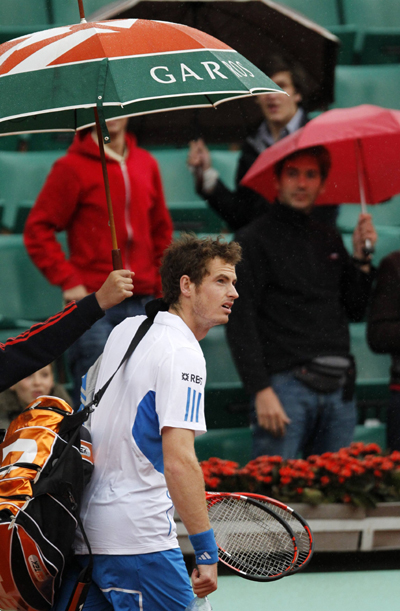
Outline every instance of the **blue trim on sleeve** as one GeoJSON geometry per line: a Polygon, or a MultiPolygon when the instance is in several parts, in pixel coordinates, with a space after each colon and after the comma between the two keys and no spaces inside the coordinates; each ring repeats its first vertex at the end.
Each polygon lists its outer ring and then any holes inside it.
{"type": "Polygon", "coordinates": [[[184,420],[187,421],[188,419],[189,409],[190,405],[191,389],[192,388],[188,387],[187,395],[187,399],[185,416],[184,420]]]}
{"type": "Polygon", "coordinates": [[[190,387],[188,387],[187,394],[187,398],[185,415],[184,420],[185,422],[189,421],[199,423],[199,414],[200,404],[202,393],[201,393],[190,387]],[[197,397],[197,406],[196,403],[196,395],[197,397]],[[190,419],[189,416],[189,409],[190,411],[190,419]]]}
{"type": "Polygon", "coordinates": [[[199,393],[198,396],[196,411],[196,423],[200,422],[199,421],[199,412],[200,402],[202,395],[202,393],[199,393]]]}
{"type": "Polygon", "coordinates": [[[192,403],[191,416],[190,421],[193,422],[195,407],[196,394],[196,390],[193,390],[193,396],[192,403]]]}

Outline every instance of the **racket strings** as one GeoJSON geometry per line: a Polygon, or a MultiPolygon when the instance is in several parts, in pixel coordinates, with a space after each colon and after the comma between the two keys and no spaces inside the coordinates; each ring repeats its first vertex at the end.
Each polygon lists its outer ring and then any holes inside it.
{"type": "Polygon", "coordinates": [[[250,503],[244,499],[226,497],[215,502],[209,502],[209,515],[217,543],[220,549],[220,559],[233,568],[245,574],[250,574],[260,577],[271,577],[279,575],[286,571],[293,565],[296,555],[294,541],[289,531],[272,515],[256,505],[250,503]]]}
{"type": "Polygon", "coordinates": [[[271,503],[262,501],[260,498],[259,501],[267,506],[288,523],[295,535],[298,547],[298,555],[295,566],[301,566],[309,558],[311,550],[311,540],[310,533],[302,522],[297,518],[295,514],[289,511],[271,503]]]}

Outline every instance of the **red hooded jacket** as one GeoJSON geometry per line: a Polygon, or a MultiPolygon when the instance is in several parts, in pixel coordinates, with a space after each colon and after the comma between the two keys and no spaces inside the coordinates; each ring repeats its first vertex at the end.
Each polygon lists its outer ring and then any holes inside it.
{"type": "MultiPolygon", "coordinates": [[[[90,292],[98,290],[112,269],[111,256],[112,245],[99,149],[91,134],[77,134],[66,155],[56,161],[28,217],[24,232],[25,245],[32,260],[50,282],[66,290],[81,284],[90,292]],[[55,234],[63,230],[67,231],[69,258],[65,256],[55,234]]],[[[118,246],[121,251],[124,267],[135,272],[134,291],[136,295],[159,295],[161,291],[159,270],[162,253],[172,240],[172,222],[165,203],[160,175],[157,163],[150,153],[138,147],[134,136],[127,133],[126,138],[128,153],[124,161],[119,162],[107,155],[107,164],[118,246]]]]}

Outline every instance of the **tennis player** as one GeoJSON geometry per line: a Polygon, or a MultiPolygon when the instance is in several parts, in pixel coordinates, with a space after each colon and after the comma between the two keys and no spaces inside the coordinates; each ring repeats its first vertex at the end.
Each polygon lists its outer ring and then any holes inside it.
{"type": "MultiPolygon", "coordinates": [[[[226,323],[237,296],[235,266],[241,257],[238,243],[184,236],[166,249],[161,269],[164,310],[157,313],[153,324],[128,361],[116,374],[92,416],[91,426],[95,461],[94,474],[84,496],[81,516],[94,556],[93,582],[84,608],[99,611],[184,611],[195,595],[203,597],[217,589],[217,548],[206,510],[203,476],[194,451],[194,437],[205,432],[204,397],[206,366],[199,342],[213,326],[226,323]],[[192,588],[177,538],[174,520],[175,508],[187,530],[195,552],[197,568],[192,573],[192,588]]],[[[113,330],[105,347],[96,389],[101,388],[116,370],[144,316],[138,316],[125,320],[113,330]]],[[[78,540],[75,549],[80,566],[88,562],[87,549],[82,540],[78,540]]],[[[56,609],[65,609],[66,595],[65,589],[56,609]]]]}

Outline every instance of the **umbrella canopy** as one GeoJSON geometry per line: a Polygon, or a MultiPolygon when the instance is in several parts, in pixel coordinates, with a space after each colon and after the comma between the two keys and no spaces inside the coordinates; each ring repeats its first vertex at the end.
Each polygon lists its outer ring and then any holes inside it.
{"type": "Polygon", "coordinates": [[[315,204],[365,203],[376,204],[387,200],[400,192],[399,152],[400,148],[400,111],[392,110],[370,105],[363,105],[357,107],[331,110],[318,116],[301,129],[278,142],[261,154],[242,180],[241,184],[253,189],[272,202],[276,195],[276,189],[274,183],[274,164],[297,150],[319,145],[325,146],[331,154],[332,165],[325,187],[325,191],[319,197],[315,204]]]}
{"type": "MultiPolygon", "coordinates": [[[[339,45],[339,40],[328,31],[290,8],[269,0],[160,0],[120,0],[104,7],[92,15],[91,19],[132,18],[165,20],[192,26],[218,38],[242,54],[263,71],[268,71],[270,58],[276,54],[283,55],[291,65],[299,67],[308,110],[325,109],[334,99],[334,73],[339,45]]],[[[135,123],[135,130],[143,143],[178,143],[186,145],[197,130],[208,142],[230,142],[242,140],[263,118],[260,109],[250,100],[242,100],[236,104],[225,107],[223,113],[192,112],[187,111],[171,116],[153,117],[150,122],[145,116],[135,123]]]]}
{"type": "Polygon", "coordinates": [[[104,119],[190,107],[215,107],[222,102],[244,96],[281,90],[257,68],[241,55],[220,41],[195,29],[177,24],[132,19],[78,24],[46,30],[12,40],[0,45],[0,134],[7,134],[43,131],[72,131],[94,125],[93,108],[97,108],[104,124],[104,119]]]}

